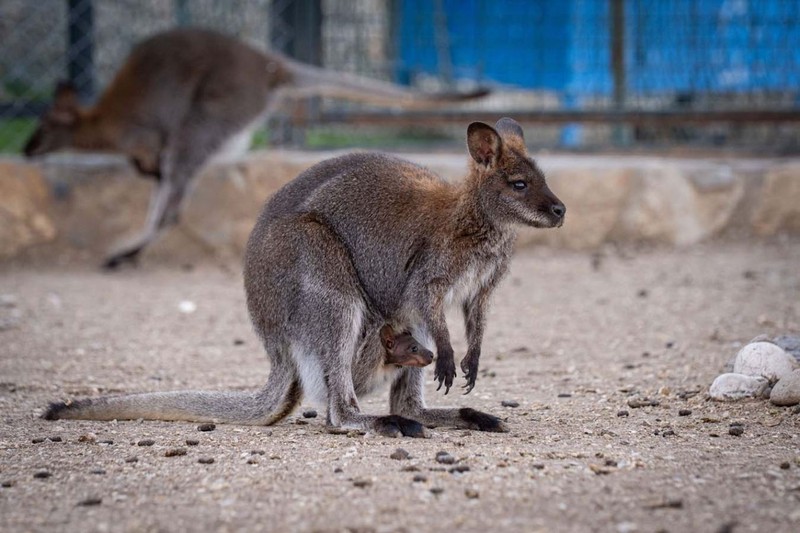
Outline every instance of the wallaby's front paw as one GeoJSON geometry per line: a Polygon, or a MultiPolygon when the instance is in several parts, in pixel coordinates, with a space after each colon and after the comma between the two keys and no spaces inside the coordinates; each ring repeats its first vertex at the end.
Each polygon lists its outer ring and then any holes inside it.
{"type": "Polygon", "coordinates": [[[477,379],[479,363],[479,357],[468,355],[461,361],[460,367],[466,379],[466,383],[463,387],[465,389],[464,395],[469,394],[474,387],[477,379]]]}
{"type": "Polygon", "coordinates": [[[445,395],[448,393],[451,386],[456,375],[455,364],[452,352],[448,354],[440,352],[437,357],[434,377],[439,383],[437,391],[441,389],[443,383],[445,387],[445,395]]]}
{"type": "Polygon", "coordinates": [[[374,424],[374,430],[381,435],[389,437],[398,437],[405,436],[417,438],[426,438],[429,436],[424,427],[419,423],[413,420],[402,417],[398,415],[388,415],[377,418],[374,424]]]}
{"type": "Polygon", "coordinates": [[[469,428],[482,431],[493,432],[508,432],[507,428],[501,419],[493,415],[469,408],[461,408],[459,411],[462,420],[467,423],[469,428]]]}

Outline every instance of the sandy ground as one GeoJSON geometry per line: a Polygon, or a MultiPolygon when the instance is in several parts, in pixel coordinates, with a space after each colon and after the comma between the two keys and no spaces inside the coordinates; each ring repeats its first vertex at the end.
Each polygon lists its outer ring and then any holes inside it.
{"type": "MultiPolygon", "coordinates": [[[[334,435],[326,432],[322,418],[303,419],[300,411],[274,427],[219,426],[203,433],[192,423],[44,421],[37,417],[48,401],[96,394],[188,388],[257,389],[269,368],[248,323],[240,276],[208,264],[189,269],[145,262],[140,268],[107,275],[90,268],[0,267],[0,429],[0,531],[758,531],[800,531],[800,416],[797,409],[774,407],[762,400],[727,405],[706,401],[706,387],[742,344],[757,335],[800,331],[800,241],[753,244],[717,243],[684,250],[610,250],[597,256],[542,249],[517,253],[511,273],[494,297],[478,385],[470,396],[436,394],[430,381],[428,404],[470,406],[504,417],[512,431],[501,435],[440,428],[428,439],[392,439],[371,435],[334,435]],[[627,402],[644,396],[659,402],[657,406],[633,408],[627,402]],[[456,464],[439,464],[435,458],[438,451],[450,452],[456,464]],[[410,460],[389,458],[398,446],[410,452],[410,460]],[[732,423],[744,424],[741,436],[728,433],[732,423]],[[186,300],[197,304],[194,313],[179,310],[186,300]],[[517,407],[501,406],[502,400],[519,402],[517,407]],[[185,455],[168,456],[173,449],[185,450],[185,455]],[[153,446],[136,445],[149,438],[153,446]]],[[[386,391],[362,402],[367,412],[387,411],[386,391]]],[[[457,353],[465,350],[460,322],[451,316],[457,353]]]]}

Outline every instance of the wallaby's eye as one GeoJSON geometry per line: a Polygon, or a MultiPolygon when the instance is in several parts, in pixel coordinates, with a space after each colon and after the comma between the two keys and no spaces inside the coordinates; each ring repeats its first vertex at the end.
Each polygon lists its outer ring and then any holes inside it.
{"type": "Polygon", "coordinates": [[[525,190],[528,186],[526,182],[521,180],[518,180],[511,183],[511,184],[514,189],[515,190],[520,191],[525,190]]]}
{"type": "Polygon", "coordinates": [[[418,348],[417,345],[411,345],[410,349],[411,353],[416,353],[418,352],[418,348]]]}

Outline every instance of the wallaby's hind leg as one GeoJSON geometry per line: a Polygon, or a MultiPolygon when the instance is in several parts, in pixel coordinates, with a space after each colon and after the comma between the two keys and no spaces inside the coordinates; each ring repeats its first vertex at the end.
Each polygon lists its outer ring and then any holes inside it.
{"type": "Polygon", "coordinates": [[[425,406],[423,390],[424,376],[424,369],[415,367],[404,367],[392,385],[390,395],[390,410],[392,414],[410,417],[429,427],[447,426],[493,432],[504,432],[508,430],[498,417],[469,408],[429,408],[425,406]]]}
{"type": "Polygon", "coordinates": [[[347,250],[326,226],[309,215],[296,222],[303,233],[304,266],[301,301],[293,317],[294,323],[307,325],[294,332],[293,354],[306,394],[319,400],[323,397],[327,400],[328,423],[335,426],[371,430],[386,436],[397,437],[401,436],[426,437],[425,428],[417,422],[397,415],[381,416],[361,414],[353,382],[353,361],[363,341],[365,328],[375,326],[368,323],[366,306],[347,250]]]}

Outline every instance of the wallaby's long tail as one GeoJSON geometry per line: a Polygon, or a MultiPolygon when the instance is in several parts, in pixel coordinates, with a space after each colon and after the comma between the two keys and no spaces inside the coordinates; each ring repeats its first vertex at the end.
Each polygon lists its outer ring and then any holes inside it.
{"type": "Polygon", "coordinates": [[[133,420],[137,419],[177,421],[214,422],[253,425],[269,425],[277,422],[289,414],[301,400],[302,391],[298,379],[285,382],[283,387],[267,387],[257,392],[231,392],[187,391],[161,392],[91,398],[68,402],[52,402],[42,417],[48,420],[69,419],[100,420],[133,420]]]}
{"type": "Polygon", "coordinates": [[[286,59],[286,63],[292,76],[292,93],[298,96],[325,96],[382,105],[397,106],[409,108],[417,107],[421,108],[450,103],[457,103],[486,96],[490,91],[484,88],[463,92],[448,92],[426,93],[410,90],[395,84],[345,73],[333,72],[320,68],[286,59]]]}

